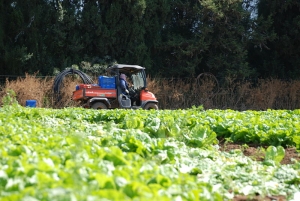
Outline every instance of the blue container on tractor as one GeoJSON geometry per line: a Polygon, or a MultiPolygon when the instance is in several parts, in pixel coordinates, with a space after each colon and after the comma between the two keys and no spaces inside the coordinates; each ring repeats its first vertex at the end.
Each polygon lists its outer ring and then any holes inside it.
{"type": "Polygon", "coordinates": [[[35,100],[26,100],[26,107],[36,107],[36,105],[37,101],[35,100]]]}
{"type": "Polygon", "coordinates": [[[101,76],[99,76],[98,81],[100,87],[103,88],[110,89],[114,89],[116,88],[116,84],[115,77],[101,76]]]}

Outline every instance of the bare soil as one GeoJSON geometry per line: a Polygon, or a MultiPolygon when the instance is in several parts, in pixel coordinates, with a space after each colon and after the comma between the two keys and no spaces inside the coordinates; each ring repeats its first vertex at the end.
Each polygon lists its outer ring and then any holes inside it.
{"type": "MultiPolygon", "coordinates": [[[[219,142],[220,148],[223,152],[224,151],[228,152],[232,150],[239,149],[244,153],[244,155],[258,161],[263,161],[265,156],[265,151],[263,151],[267,148],[266,146],[262,146],[255,144],[246,145],[244,144],[225,142],[224,140],[220,140],[219,142]]],[[[269,196],[263,197],[259,195],[250,198],[246,196],[242,195],[236,195],[233,199],[233,201],[285,201],[287,200],[285,196],[278,195],[276,196],[269,196]]],[[[289,147],[285,149],[285,156],[283,160],[282,159],[281,164],[292,164],[296,162],[294,161],[300,161],[300,153],[295,149],[297,148],[289,147]]]]}
{"type": "MultiPolygon", "coordinates": [[[[253,159],[253,160],[262,161],[263,161],[265,156],[265,152],[264,150],[268,147],[266,146],[262,146],[254,144],[247,145],[236,143],[227,143],[220,141],[219,146],[220,144],[220,149],[223,151],[228,151],[228,152],[232,150],[239,149],[244,153],[244,155],[249,157],[253,159]]],[[[291,164],[295,162],[295,160],[298,161],[300,161],[300,153],[298,152],[297,152],[296,148],[292,147],[287,147],[289,148],[285,148],[285,155],[284,159],[281,162],[281,164],[291,164]]]]}

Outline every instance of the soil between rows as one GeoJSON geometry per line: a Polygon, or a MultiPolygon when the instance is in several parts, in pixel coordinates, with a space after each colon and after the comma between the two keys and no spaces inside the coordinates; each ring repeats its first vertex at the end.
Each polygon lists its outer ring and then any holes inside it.
{"type": "MultiPolygon", "coordinates": [[[[220,140],[219,142],[220,150],[228,152],[232,150],[238,149],[242,150],[243,154],[253,159],[253,160],[262,161],[263,161],[265,156],[264,149],[267,149],[268,146],[263,146],[255,144],[245,145],[246,144],[232,143],[225,143],[224,141],[220,140]]],[[[296,148],[292,147],[287,147],[289,148],[285,148],[285,155],[282,161],[281,160],[281,164],[291,164],[295,163],[295,159],[296,161],[300,161],[300,153],[298,152],[297,152],[296,148]]]]}

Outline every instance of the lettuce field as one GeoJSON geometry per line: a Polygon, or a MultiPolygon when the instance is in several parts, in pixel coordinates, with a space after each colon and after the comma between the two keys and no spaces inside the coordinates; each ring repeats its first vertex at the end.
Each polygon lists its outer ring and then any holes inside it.
{"type": "Polygon", "coordinates": [[[246,196],[249,200],[258,195],[263,197],[272,196],[283,196],[285,200],[300,200],[300,162],[295,160],[292,164],[279,164],[285,153],[285,147],[295,147],[300,151],[300,110],[284,110],[250,111],[239,112],[232,110],[204,110],[200,107],[183,110],[92,110],[79,108],[52,109],[23,107],[17,104],[3,106],[0,110],[0,201],[39,201],[88,201],[131,200],[138,201],[157,200],[161,201],[206,200],[215,201],[232,200],[238,195],[246,196]],[[227,152],[222,152],[218,144],[220,138],[242,143],[254,143],[267,146],[265,159],[261,161],[256,161],[246,156],[238,149],[227,152]]]}

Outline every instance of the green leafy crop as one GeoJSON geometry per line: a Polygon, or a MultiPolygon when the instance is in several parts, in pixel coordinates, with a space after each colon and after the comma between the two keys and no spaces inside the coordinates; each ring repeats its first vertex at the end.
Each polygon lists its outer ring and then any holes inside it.
{"type": "Polygon", "coordinates": [[[160,110],[156,111],[134,110],[89,110],[81,108],[50,109],[40,108],[28,108],[15,105],[5,105],[0,111],[0,200],[75,200],[160,200],[164,201],[179,200],[212,200],[216,201],[231,200],[236,194],[242,194],[250,197],[257,194],[264,195],[283,195],[290,200],[297,196],[300,188],[300,163],[296,162],[292,165],[281,165],[285,145],[299,147],[298,139],[299,135],[299,111],[267,111],[263,112],[251,111],[240,112],[229,110],[201,110],[194,108],[183,110],[160,110]],[[221,152],[218,147],[218,137],[224,137],[233,141],[257,143],[267,145],[265,161],[257,162],[243,155],[241,151],[221,152]]]}

